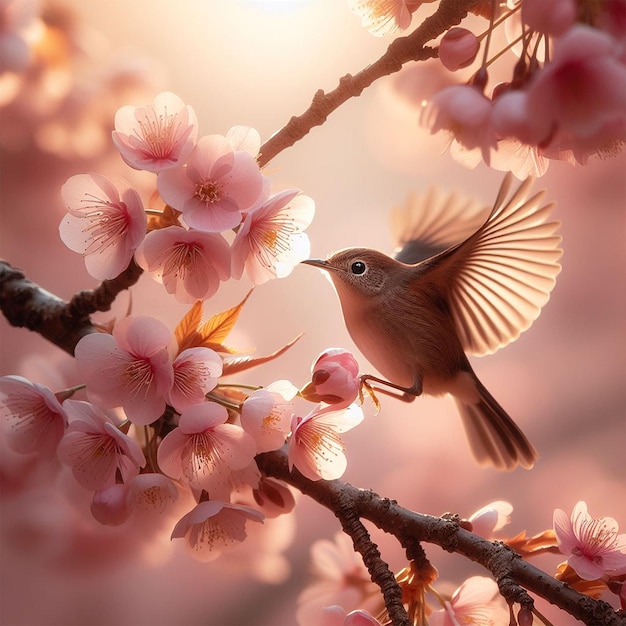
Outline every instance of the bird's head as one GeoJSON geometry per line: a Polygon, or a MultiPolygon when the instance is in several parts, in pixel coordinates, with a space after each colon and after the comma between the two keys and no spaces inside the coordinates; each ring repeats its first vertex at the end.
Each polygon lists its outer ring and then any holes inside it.
{"type": "Polygon", "coordinates": [[[381,293],[390,286],[397,270],[402,264],[382,253],[366,248],[349,248],[334,253],[325,260],[319,259],[310,259],[302,262],[327,271],[336,288],[341,299],[348,296],[362,295],[370,297],[381,293]]]}

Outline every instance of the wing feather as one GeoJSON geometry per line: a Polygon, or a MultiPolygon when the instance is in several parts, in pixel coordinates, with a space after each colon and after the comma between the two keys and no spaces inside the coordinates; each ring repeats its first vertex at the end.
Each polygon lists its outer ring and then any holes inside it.
{"type": "Polygon", "coordinates": [[[476,233],[449,253],[442,256],[441,268],[452,273],[453,277],[450,294],[450,306],[464,348],[468,353],[479,355],[490,353],[514,340],[533,323],[547,301],[561,267],[557,262],[563,251],[559,248],[561,237],[556,233],[560,222],[548,221],[554,204],[543,204],[544,191],[527,198],[534,179],[527,179],[510,195],[513,177],[509,174],[505,177],[489,217],[476,233]]]}

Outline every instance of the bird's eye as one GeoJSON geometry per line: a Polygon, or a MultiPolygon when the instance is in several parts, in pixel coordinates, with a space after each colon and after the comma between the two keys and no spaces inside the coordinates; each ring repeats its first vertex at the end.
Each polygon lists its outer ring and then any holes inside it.
{"type": "Polygon", "coordinates": [[[359,260],[352,263],[351,268],[351,272],[355,275],[360,275],[364,274],[367,269],[367,268],[366,264],[362,261],[359,260]]]}

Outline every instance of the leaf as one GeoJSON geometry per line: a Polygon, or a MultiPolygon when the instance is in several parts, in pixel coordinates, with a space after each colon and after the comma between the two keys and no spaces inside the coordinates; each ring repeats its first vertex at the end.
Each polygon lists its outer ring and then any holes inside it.
{"type": "Polygon", "coordinates": [[[272,361],[283,354],[297,342],[304,334],[300,334],[281,348],[269,355],[262,357],[256,357],[244,356],[235,358],[224,362],[222,375],[225,376],[241,372],[253,367],[272,361]]]}
{"type": "Polygon", "coordinates": [[[174,332],[179,348],[179,353],[188,348],[196,346],[196,342],[200,337],[197,331],[202,321],[203,305],[202,301],[197,301],[189,311],[178,324],[174,332]]]}
{"type": "Polygon", "coordinates": [[[215,315],[205,322],[198,330],[203,339],[203,344],[208,343],[218,344],[222,345],[222,342],[234,326],[238,318],[245,303],[251,294],[253,290],[251,289],[241,302],[236,306],[221,313],[215,315]]]}
{"type": "Polygon", "coordinates": [[[202,324],[203,305],[202,301],[197,301],[175,329],[175,335],[179,348],[179,353],[186,349],[194,347],[207,347],[219,352],[232,354],[236,351],[223,345],[223,341],[235,324],[244,305],[253,290],[251,290],[237,306],[215,315],[202,324]]]}

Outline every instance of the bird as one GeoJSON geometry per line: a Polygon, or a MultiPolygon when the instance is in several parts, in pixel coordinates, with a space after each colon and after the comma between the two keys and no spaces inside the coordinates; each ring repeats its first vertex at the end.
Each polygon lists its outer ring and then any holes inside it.
{"type": "Polygon", "coordinates": [[[308,258],[302,262],[326,271],[335,288],[349,335],[367,360],[384,378],[370,374],[362,376],[363,383],[377,383],[376,389],[410,402],[422,394],[438,396],[450,393],[455,399],[472,452],[479,465],[510,471],[517,467],[532,468],[539,455],[534,446],[477,377],[467,356],[489,354],[513,341],[534,322],[549,298],[561,268],[560,222],[550,218],[554,202],[544,203],[545,190],[529,195],[535,179],[529,177],[514,188],[514,178],[509,172],[504,178],[492,207],[465,202],[454,196],[432,191],[422,202],[413,202],[413,210],[394,216],[400,246],[393,257],[375,250],[361,247],[343,249],[323,259],[308,258]]]}

